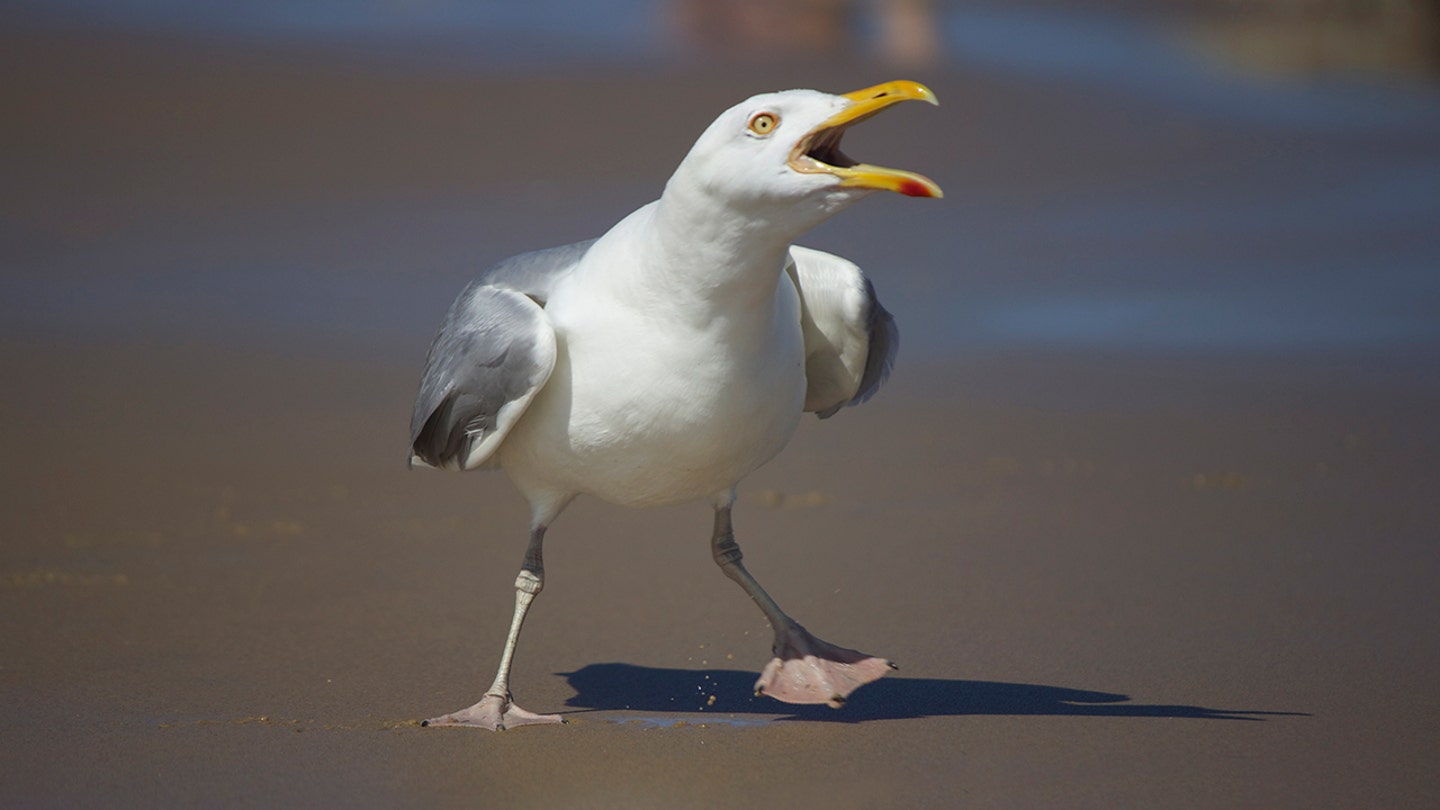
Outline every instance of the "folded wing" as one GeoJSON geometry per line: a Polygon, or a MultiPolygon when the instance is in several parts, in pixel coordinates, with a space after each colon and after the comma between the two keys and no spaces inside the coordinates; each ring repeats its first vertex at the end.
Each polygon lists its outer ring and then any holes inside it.
{"type": "Polygon", "coordinates": [[[900,343],[894,319],[878,301],[871,283],[854,263],[828,253],[792,245],[787,272],[800,294],[807,383],[805,410],[816,412],[820,418],[827,418],[846,405],[857,405],[869,399],[888,378],[900,343]]]}
{"type": "Polygon", "coordinates": [[[556,357],[555,333],[543,308],[553,286],[576,265],[592,242],[586,242],[512,257],[491,269],[465,288],[452,305],[431,346],[412,415],[410,463],[452,470],[468,470],[487,465],[502,441],[550,376],[556,357]]]}

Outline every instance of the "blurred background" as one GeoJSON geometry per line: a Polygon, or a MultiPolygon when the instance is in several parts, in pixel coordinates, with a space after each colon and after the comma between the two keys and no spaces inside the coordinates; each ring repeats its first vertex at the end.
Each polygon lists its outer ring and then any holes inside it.
{"type": "Polygon", "coordinates": [[[173,334],[298,351],[364,349],[419,362],[431,329],[453,294],[476,271],[514,252],[591,237],[655,195],[690,143],[719,110],[755,92],[805,85],[838,93],[901,76],[931,84],[942,108],[897,110],[847,136],[851,154],[932,175],[947,191],[941,203],[872,199],[807,240],[859,260],[905,328],[905,360],[1018,349],[1277,354],[1381,364],[1408,357],[1407,373],[1431,368],[1440,330],[1440,3],[1429,0],[1173,0],[1169,2],[962,2],[958,0],[538,0],[512,3],[429,0],[216,3],[169,0],[13,0],[0,8],[0,174],[0,331],[6,339],[169,338],[173,334]]]}
{"type": "Polygon", "coordinates": [[[984,807],[1437,806],[1437,720],[1440,421],[1440,3],[1433,0],[742,0],[533,0],[511,3],[446,0],[1,0],[0,5],[0,386],[0,717],[11,726],[0,805],[165,806],[475,806],[594,806],[607,783],[618,807],[749,806],[759,788],[773,801],[926,808],[950,796],[984,807]],[[743,541],[757,576],[818,633],[903,662],[832,721],[650,732],[611,726],[642,681],[682,718],[774,716],[742,688],[764,660],[765,623],[709,560],[704,504],[631,512],[580,498],[550,537],[547,591],[529,620],[514,680],[528,708],[580,712],[566,732],[460,740],[412,721],[471,701],[504,637],[527,510],[500,478],[405,470],[409,407],[433,330],[458,291],[480,270],[516,252],[592,238],[656,195],[694,140],[720,111],[759,91],[799,87],[844,92],[903,77],[931,86],[942,105],[901,104],[846,134],[847,154],[929,175],[946,190],[941,201],[874,194],[804,239],[864,267],[903,333],[897,370],[881,396],[826,423],[806,418],[787,451],[743,484],[743,541]]]}

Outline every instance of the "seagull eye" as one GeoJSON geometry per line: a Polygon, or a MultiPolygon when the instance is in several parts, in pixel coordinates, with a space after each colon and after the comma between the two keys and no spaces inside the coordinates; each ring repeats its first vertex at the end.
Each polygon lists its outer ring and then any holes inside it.
{"type": "Polygon", "coordinates": [[[762,136],[767,136],[778,126],[779,120],[776,115],[769,113],[759,113],[750,120],[748,127],[752,133],[762,136]]]}

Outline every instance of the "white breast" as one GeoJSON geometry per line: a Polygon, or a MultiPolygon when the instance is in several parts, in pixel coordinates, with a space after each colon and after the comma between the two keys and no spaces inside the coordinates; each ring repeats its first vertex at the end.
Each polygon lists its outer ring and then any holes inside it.
{"type": "Polygon", "coordinates": [[[552,298],[547,307],[558,336],[557,363],[549,381],[502,448],[501,463],[522,490],[533,489],[591,494],[621,505],[646,506],[683,502],[723,492],[778,453],[793,434],[802,412],[806,388],[798,297],[788,277],[778,273],[772,296],[737,311],[703,313],[654,301],[635,303],[636,297],[580,285],[552,298]]]}

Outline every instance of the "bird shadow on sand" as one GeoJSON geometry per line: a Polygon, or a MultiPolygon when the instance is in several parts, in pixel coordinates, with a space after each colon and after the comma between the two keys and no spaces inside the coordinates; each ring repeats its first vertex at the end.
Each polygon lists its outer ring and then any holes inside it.
{"type": "Polygon", "coordinates": [[[1131,703],[1127,695],[1054,686],[996,682],[890,676],[855,691],[847,705],[837,711],[824,706],[796,706],[752,695],[757,673],[737,670],[688,670],[653,668],[621,663],[591,664],[573,673],[560,673],[577,693],[565,705],[579,711],[630,711],[696,715],[695,719],[750,714],[772,719],[856,723],[876,720],[969,715],[1007,715],[1172,718],[1260,721],[1269,716],[1310,716],[1304,713],[1211,708],[1197,706],[1131,703]]]}

